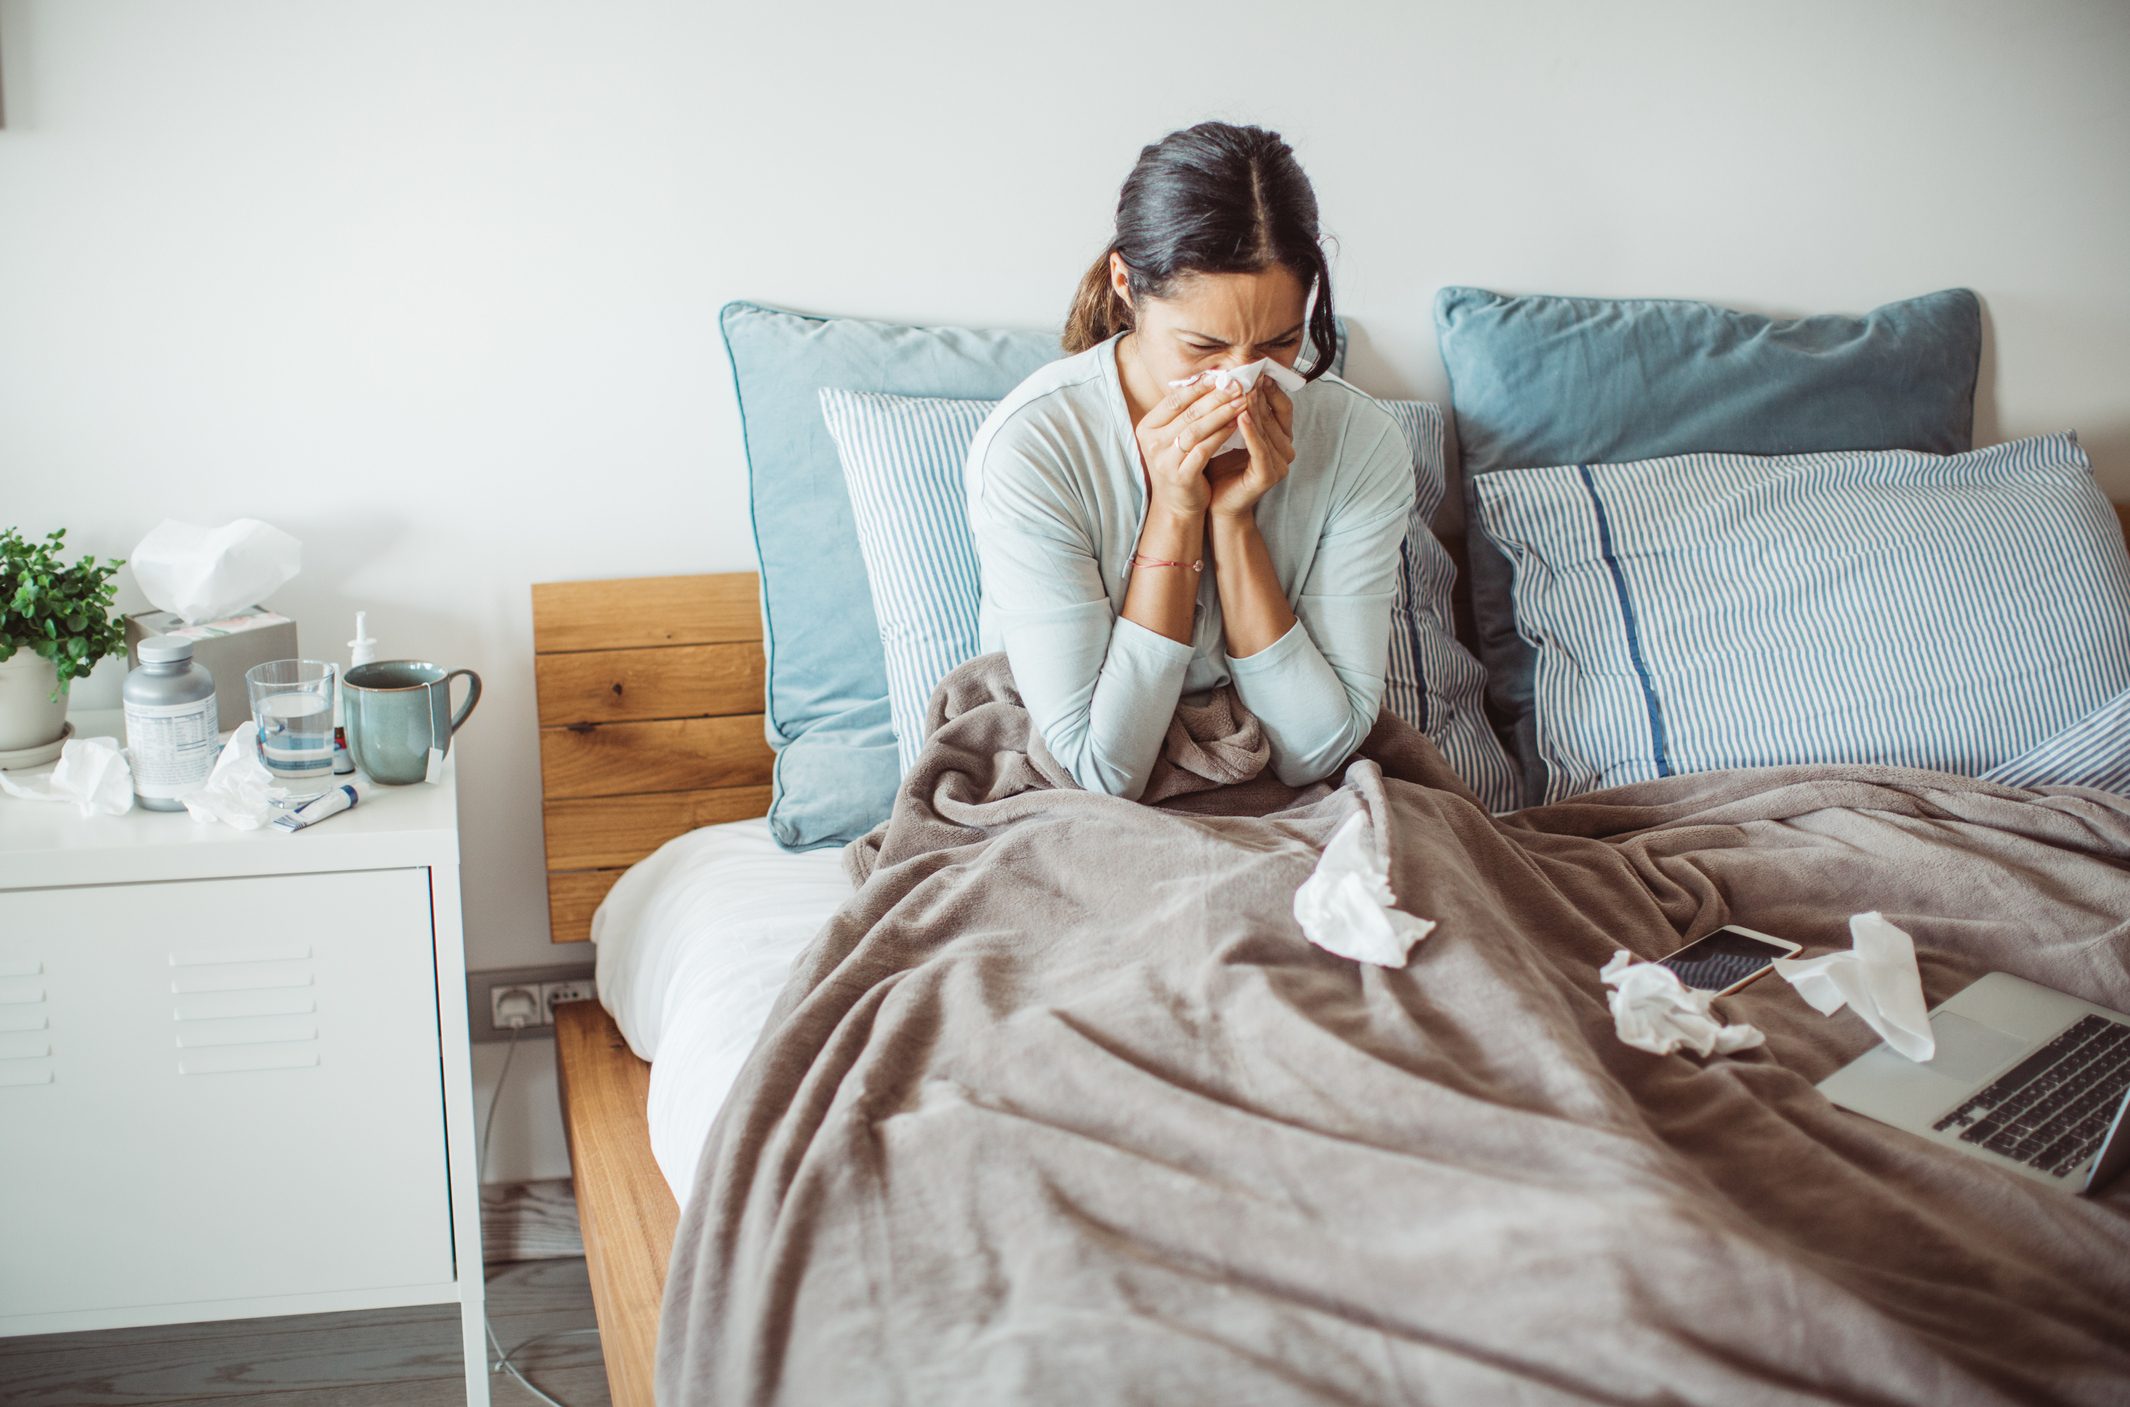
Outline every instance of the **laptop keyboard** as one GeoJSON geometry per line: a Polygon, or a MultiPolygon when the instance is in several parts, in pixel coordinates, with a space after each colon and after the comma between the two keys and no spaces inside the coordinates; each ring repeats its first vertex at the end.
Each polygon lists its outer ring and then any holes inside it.
{"type": "Polygon", "coordinates": [[[2056,1176],[2068,1175],[2099,1150],[2130,1082],[2130,1025],[2088,1014],[1933,1125],[1939,1131],[1957,1131],[1959,1138],[2056,1176]]]}

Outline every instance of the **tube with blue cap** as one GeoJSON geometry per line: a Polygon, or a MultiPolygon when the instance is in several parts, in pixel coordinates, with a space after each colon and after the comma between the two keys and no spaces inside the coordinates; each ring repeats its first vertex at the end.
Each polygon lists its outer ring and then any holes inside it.
{"type": "Polygon", "coordinates": [[[274,822],[276,826],[292,832],[296,831],[353,808],[360,799],[357,787],[351,783],[344,783],[288,813],[276,818],[274,822]]]}

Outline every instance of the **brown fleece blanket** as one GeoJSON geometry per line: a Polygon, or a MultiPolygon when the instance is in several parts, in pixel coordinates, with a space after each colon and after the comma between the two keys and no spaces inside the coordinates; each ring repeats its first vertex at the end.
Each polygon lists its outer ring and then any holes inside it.
{"type": "Polygon", "coordinates": [[[849,852],[864,885],[804,955],[708,1142],[667,1281],[657,1375],[660,1403],[878,1403],[2123,1402],[2130,1397],[2130,1179],[2091,1201],[2063,1194],[1831,1107],[1812,1084],[1876,1040],[1851,1012],[1823,1018],[1772,976],[1718,1008],[1767,1032],[1767,1047],[1727,1058],[1653,1057],[1616,1040],[1596,970],[1620,946],[1646,958],[1732,919],[1824,950],[1848,946],[1847,916],[1874,908],[1915,935],[1933,1004],[1993,967],[2130,1009],[2130,802],[2083,789],[2045,793],[1890,767],[1743,770],[1634,785],[1503,818],[1489,817],[1420,735],[1386,717],[1338,784],[1290,790],[1265,777],[1254,721],[1225,706],[1173,730],[1152,806],[1079,791],[1038,745],[998,655],[957,670],[933,701],[934,734],[886,825],[849,852]],[[1378,824],[1402,907],[1440,923],[1402,971],[1355,965],[1304,942],[1289,905],[1338,823],[1364,805],[1378,824]]]}

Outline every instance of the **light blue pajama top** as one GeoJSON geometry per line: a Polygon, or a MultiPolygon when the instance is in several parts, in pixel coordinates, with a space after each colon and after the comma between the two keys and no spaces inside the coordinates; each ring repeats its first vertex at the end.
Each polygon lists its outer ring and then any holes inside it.
{"type": "Polygon", "coordinates": [[[1412,455],[1392,416],[1372,398],[1331,374],[1293,395],[1294,460],[1287,478],[1259,500],[1255,519],[1297,624],[1270,647],[1238,661],[1225,653],[1216,581],[1211,562],[1201,576],[1191,643],[1176,642],[1122,617],[1129,567],[1148,505],[1148,492],[1117,368],[1114,338],[1037,371],[997,405],[973,439],[964,473],[969,517],[981,567],[981,645],[1006,651],[1018,689],[1051,752],[1084,788],[1135,799],[1142,793],[1179,699],[1230,682],[1267,730],[1275,775],[1297,787],[1327,777],[1350,756],[1374,724],[1383,698],[1391,612],[1403,538],[1415,496],[1412,455]]]}

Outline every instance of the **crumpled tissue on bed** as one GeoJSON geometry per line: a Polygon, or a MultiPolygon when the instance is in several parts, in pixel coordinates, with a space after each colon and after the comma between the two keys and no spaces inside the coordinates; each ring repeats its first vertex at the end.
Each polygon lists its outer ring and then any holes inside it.
{"type": "MultiPolygon", "coordinates": [[[[1246,392],[1253,389],[1258,380],[1267,375],[1292,397],[1309,383],[1301,374],[1267,357],[1234,369],[1216,369],[1167,383],[1172,387],[1188,386],[1202,380],[1209,380],[1217,387],[1224,389],[1235,384],[1246,392]]],[[[1216,450],[1216,454],[1247,447],[1247,441],[1239,424],[1216,450]]]]}
{"type": "Polygon", "coordinates": [[[1293,915],[1310,942],[1341,957],[1387,967],[1403,967],[1413,946],[1431,932],[1436,924],[1390,907],[1397,901],[1389,885],[1387,863],[1378,855],[1369,814],[1364,808],[1345,820],[1327,845],[1312,875],[1295,891],[1293,915]]]}
{"type": "Polygon", "coordinates": [[[1749,1024],[1723,1024],[1709,1014],[1715,993],[1687,987],[1673,970],[1656,962],[1641,962],[1622,949],[1600,969],[1600,980],[1616,989],[1607,995],[1618,1038],[1624,1043],[1657,1055],[1669,1055],[1684,1045],[1700,1055],[1725,1054],[1762,1045],[1765,1034],[1749,1024]]]}
{"type": "Polygon", "coordinates": [[[1772,966],[1816,1011],[1828,1016],[1848,1005],[1897,1052],[1916,1063],[1931,1060],[1936,1047],[1921,986],[1918,964],[1912,937],[1874,911],[1851,915],[1852,950],[1808,959],[1779,959],[1772,966]]]}
{"type": "Polygon", "coordinates": [[[115,737],[77,737],[66,740],[57,763],[46,778],[12,778],[0,771],[0,790],[23,800],[74,802],[82,816],[126,814],[135,802],[128,760],[115,737]]]}

